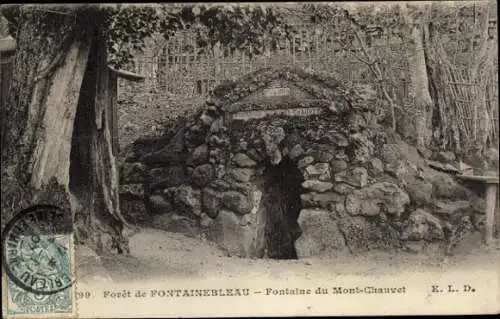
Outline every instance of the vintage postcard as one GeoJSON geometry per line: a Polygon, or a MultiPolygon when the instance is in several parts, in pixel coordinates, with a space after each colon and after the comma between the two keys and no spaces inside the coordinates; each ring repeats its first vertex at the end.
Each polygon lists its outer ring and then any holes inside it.
{"type": "Polygon", "coordinates": [[[0,53],[2,284],[2,311],[5,318],[227,317],[464,314],[494,314],[500,312],[499,116],[498,83],[497,1],[402,2],[173,3],[5,4],[0,6],[0,53]]]}

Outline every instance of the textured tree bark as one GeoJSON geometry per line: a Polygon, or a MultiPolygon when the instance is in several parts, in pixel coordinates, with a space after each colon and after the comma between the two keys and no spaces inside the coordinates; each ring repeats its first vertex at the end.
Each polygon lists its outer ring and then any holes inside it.
{"type": "Polygon", "coordinates": [[[76,102],[87,60],[89,45],[87,39],[77,37],[73,30],[77,25],[66,17],[53,17],[47,14],[24,13],[17,41],[18,47],[16,55],[9,99],[6,110],[9,128],[6,133],[6,146],[2,151],[3,165],[8,164],[9,171],[24,183],[29,183],[38,188],[51,177],[55,177],[62,184],[67,184],[68,177],[67,172],[58,169],[54,163],[69,163],[69,143],[76,111],[76,102]],[[57,58],[60,66],[45,76],[41,76],[51,67],[57,58]],[[66,29],[63,35],[57,31],[61,29],[66,29]],[[51,133],[53,140],[46,140],[51,133]]]}
{"type": "Polygon", "coordinates": [[[121,253],[128,253],[128,245],[122,234],[123,227],[126,223],[121,216],[119,206],[118,179],[118,171],[113,149],[112,131],[113,127],[113,106],[109,104],[110,94],[109,86],[110,72],[106,66],[106,41],[101,35],[97,35],[91,50],[78,105],[77,117],[72,145],[70,175],[70,189],[79,205],[75,210],[75,224],[77,239],[91,246],[99,253],[114,251],[121,253]]]}
{"type": "MultiPolygon", "coordinates": [[[[428,57],[432,57],[427,61],[432,92],[436,107],[434,115],[435,129],[439,129],[433,141],[442,149],[449,149],[465,156],[475,156],[482,157],[485,149],[493,132],[492,122],[487,99],[487,89],[491,79],[491,72],[494,58],[497,48],[492,42],[488,43],[488,3],[477,4],[481,9],[483,18],[474,26],[480,31],[477,40],[479,44],[475,50],[470,52],[473,56],[469,66],[466,70],[467,74],[460,72],[461,68],[457,68],[452,62],[442,43],[437,30],[429,27],[429,37],[425,40],[428,57]]],[[[471,45],[471,51],[475,48],[471,45]]]]}
{"type": "Polygon", "coordinates": [[[113,144],[113,155],[118,155],[119,151],[119,141],[118,118],[118,104],[117,100],[118,88],[118,77],[117,73],[108,69],[108,77],[109,75],[108,84],[108,88],[109,92],[108,97],[108,102],[111,110],[110,114],[111,122],[111,128],[113,144]]]}
{"type": "Polygon", "coordinates": [[[22,209],[34,204],[42,202],[59,205],[64,208],[69,208],[69,196],[67,189],[69,178],[69,157],[79,89],[82,81],[90,46],[89,39],[82,33],[76,32],[78,22],[72,16],[38,12],[26,8],[18,17],[17,47],[9,98],[5,109],[6,121],[5,138],[2,150],[2,222],[22,209]]]}
{"type": "Polygon", "coordinates": [[[0,105],[1,137],[1,149],[4,149],[5,136],[7,132],[6,127],[6,118],[5,113],[7,102],[7,98],[12,75],[12,66],[13,58],[10,53],[8,56],[7,54],[0,53],[0,63],[2,63],[0,71],[0,105]]]}
{"type": "Polygon", "coordinates": [[[483,9],[483,18],[479,23],[481,29],[480,42],[479,47],[471,64],[470,73],[470,82],[477,85],[471,86],[471,94],[473,98],[472,103],[474,118],[474,126],[475,152],[481,156],[487,147],[488,138],[491,134],[492,129],[492,123],[487,105],[487,87],[490,81],[490,71],[493,67],[493,61],[497,47],[496,44],[492,44],[488,43],[489,15],[490,4],[485,2],[483,9]]]}
{"type": "Polygon", "coordinates": [[[418,26],[413,26],[411,37],[413,44],[414,44],[409,56],[410,89],[410,94],[413,96],[416,108],[418,113],[415,119],[415,125],[417,132],[417,146],[422,147],[427,147],[431,141],[432,135],[432,105],[433,105],[429,89],[425,48],[424,41],[425,41],[424,36],[426,25],[418,26]]]}
{"type": "Polygon", "coordinates": [[[431,96],[434,102],[435,106],[433,117],[434,124],[433,131],[433,143],[442,150],[452,150],[458,154],[463,154],[466,145],[467,137],[467,131],[463,124],[461,110],[457,105],[456,100],[457,95],[462,94],[463,90],[459,90],[448,82],[455,80],[453,66],[438,36],[436,36],[437,31],[433,28],[429,27],[427,36],[425,42],[427,57],[428,76],[431,90],[431,96]]]}

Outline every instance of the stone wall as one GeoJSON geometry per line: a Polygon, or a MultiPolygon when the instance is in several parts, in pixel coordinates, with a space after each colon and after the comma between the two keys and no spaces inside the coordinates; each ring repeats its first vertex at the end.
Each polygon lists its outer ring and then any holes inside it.
{"type": "Polygon", "coordinates": [[[182,125],[167,139],[158,139],[144,152],[144,143],[136,143],[135,152],[123,166],[123,205],[144,204],[157,227],[207,239],[217,243],[231,254],[246,257],[297,258],[362,252],[370,249],[403,248],[419,249],[432,242],[453,241],[458,225],[470,220],[471,232],[477,226],[474,222],[483,212],[479,198],[448,175],[429,168],[422,157],[398,138],[378,126],[376,117],[369,111],[375,97],[364,87],[351,88],[325,76],[289,69],[274,70],[266,69],[224,86],[219,86],[197,115],[182,125]],[[304,92],[301,98],[283,97],[256,100],[251,98],[279,79],[304,92]],[[233,119],[234,114],[251,110],[304,109],[315,107],[321,111],[307,116],[273,113],[262,118],[233,119]],[[300,176],[289,178],[295,168],[300,176]],[[404,154],[405,147],[412,150],[414,154],[404,154]],[[472,204],[463,200],[474,198],[472,204]]]}

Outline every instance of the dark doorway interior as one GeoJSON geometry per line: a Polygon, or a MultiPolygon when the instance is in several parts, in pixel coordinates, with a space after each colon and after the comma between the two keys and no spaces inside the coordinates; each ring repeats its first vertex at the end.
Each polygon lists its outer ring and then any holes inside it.
{"type": "Polygon", "coordinates": [[[284,158],[280,164],[276,166],[269,166],[264,175],[266,179],[263,192],[263,198],[266,211],[267,221],[265,230],[266,244],[269,258],[278,259],[297,259],[297,255],[294,245],[297,238],[301,235],[301,231],[297,221],[301,207],[301,201],[300,197],[303,178],[301,173],[290,159],[284,158]]]}

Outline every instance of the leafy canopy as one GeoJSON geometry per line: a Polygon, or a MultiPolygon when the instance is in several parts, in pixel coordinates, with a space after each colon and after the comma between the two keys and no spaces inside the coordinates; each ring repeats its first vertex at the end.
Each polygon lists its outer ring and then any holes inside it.
{"type": "Polygon", "coordinates": [[[465,42],[476,46],[483,29],[481,24],[488,21],[487,6],[491,6],[490,12],[496,12],[496,3],[464,1],[451,3],[443,2],[428,3],[424,2],[406,3],[388,2],[343,4],[339,3],[308,3],[303,6],[303,10],[309,21],[313,23],[334,26],[329,31],[329,35],[345,47],[353,43],[355,33],[358,32],[362,36],[369,46],[372,41],[383,36],[396,37],[404,41],[408,39],[413,27],[425,24],[430,24],[434,33],[444,36],[452,42],[465,42]]]}
{"type": "Polygon", "coordinates": [[[155,34],[162,34],[167,40],[180,30],[190,30],[195,33],[196,42],[199,47],[208,47],[219,43],[227,49],[227,54],[239,50],[251,57],[261,53],[266,49],[276,49],[283,40],[290,37],[293,32],[293,28],[287,21],[286,17],[289,10],[285,7],[276,5],[232,4],[187,3],[185,4],[127,5],[108,9],[110,13],[107,22],[108,37],[110,52],[114,57],[111,62],[117,65],[121,65],[130,61],[134,52],[142,52],[145,47],[145,39],[155,34]]]}
{"type": "Polygon", "coordinates": [[[403,39],[408,37],[413,25],[432,21],[434,30],[444,33],[455,42],[477,43],[478,29],[474,30],[477,22],[482,20],[480,6],[467,2],[450,5],[407,4],[357,3],[306,3],[250,4],[211,3],[123,4],[10,5],[0,6],[6,9],[1,11],[10,20],[9,33],[15,37],[16,24],[23,9],[30,7],[38,10],[42,8],[67,14],[94,13],[104,13],[105,21],[102,29],[107,33],[112,64],[118,67],[131,61],[134,53],[141,53],[146,46],[145,40],[153,35],[162,34],[166,40],[182,30],[189,30],[194,33],[198,47],[204,48],[220,43],[227,55],[237,50],[251,57],[260,54],[266,49],[284,48],[285,40],[292,40],[297,31],[292,21],[330,25],[327,38],[339,43],[346,49],[354,43],[356,31],[361,34],[369,46],[371,42],[383,34],[403,39]],[[402,13],[401,7],[406,5],[406,15],[402,13]]]}

